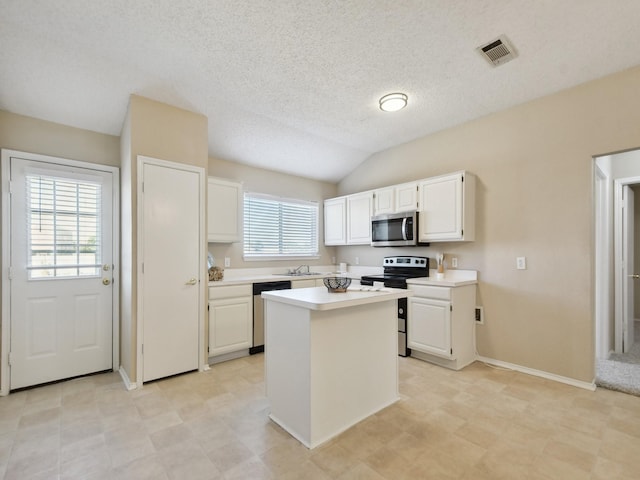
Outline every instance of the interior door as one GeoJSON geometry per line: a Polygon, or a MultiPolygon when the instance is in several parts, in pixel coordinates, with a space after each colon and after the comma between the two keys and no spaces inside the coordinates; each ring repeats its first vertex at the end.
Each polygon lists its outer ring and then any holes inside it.
{"type": "Polygon", "coordinates": [[[201,308],[200,277],[204,260],[200,259],[200,246],[205,234],[201,224],[202,195],[201,188],[201,173],[182,167],[178,164],[158,164],[143,162],[142,175],[142,214],[139,233],[142,238],[142,318],[138,320],[143,322],[143,382],[197,369],[199,365],[199,313],[201,308]]]}
{"type": "Polygon", "coordinates": [[[113,319],[113,249],[112,240],[113,218],[113,173],[80,167],[12,157],[10,161],[11,205],[10,344],[10,388],[15,389],[113,368],[113,319]]]}
{"type": "Polygon", "coordinates": [[[623,353],[629,352],[634,342],[634,265],[634,191],[627,185],[623,185],[623,215],[622,219],[623,257],[623,334],[623,353]]]}

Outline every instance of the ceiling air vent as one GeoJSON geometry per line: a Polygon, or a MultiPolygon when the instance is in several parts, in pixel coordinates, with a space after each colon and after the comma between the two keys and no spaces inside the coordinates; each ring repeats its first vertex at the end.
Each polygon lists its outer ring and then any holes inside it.
{"type": "Polygon", "coordinates": [[[493,66],[497,66],[505,63],[513,59],[517,56],[517,53],[513,47],[508,41],[504,35],[486,44],[481,46],[476,49],[481,55],[484,58],[493,66]]]}

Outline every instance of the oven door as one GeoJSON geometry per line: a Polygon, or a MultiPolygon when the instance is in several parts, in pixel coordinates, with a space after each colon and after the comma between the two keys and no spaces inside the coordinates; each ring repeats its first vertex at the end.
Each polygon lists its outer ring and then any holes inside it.
{"type": "Polygon", "coordinates": [[[417,245],[417,217],[416,213],[403,213],[401,214],[381,215],[372,217],[372,240],[371,245],[375,247],[392,246],[412,246],[417,245]]]}

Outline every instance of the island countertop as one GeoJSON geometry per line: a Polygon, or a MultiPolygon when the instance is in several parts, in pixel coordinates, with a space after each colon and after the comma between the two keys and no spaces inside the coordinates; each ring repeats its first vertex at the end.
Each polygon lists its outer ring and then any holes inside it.
{"type": "Polygon", "coordinates": [[[352,288],[351,287],[345,292],[329,292],[326,287],[320,287],[286,290],[268,291],[261,294],[264,299],[301,307],[313,310],[323,311],[387,301],[412,296],[413,294],[410,290],[389,288],[376,288],[370,287],[359,286],[352,288]]]}

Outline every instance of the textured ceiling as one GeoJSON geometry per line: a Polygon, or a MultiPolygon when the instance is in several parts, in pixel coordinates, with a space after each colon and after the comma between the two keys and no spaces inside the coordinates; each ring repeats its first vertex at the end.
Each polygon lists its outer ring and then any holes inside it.
{"type": "Polygon", "coordinates": [[[329,181],[338,181],[371,154],[427,134],[640,64],[640,2],[636,0],[415,0],[305,0],[100,0],[0,0],[0,109],[119,136],[131,92],[203,114],[209,118],[209,154],[219,158],[329,181]],[[517,59],[497,68],[490,67],[474,49],[504,33],[520,53],[517,59]],[[409,106],[397,113],[382,113],[377,106],[378,97],[397,90],[409,95],[409,106]]]}

